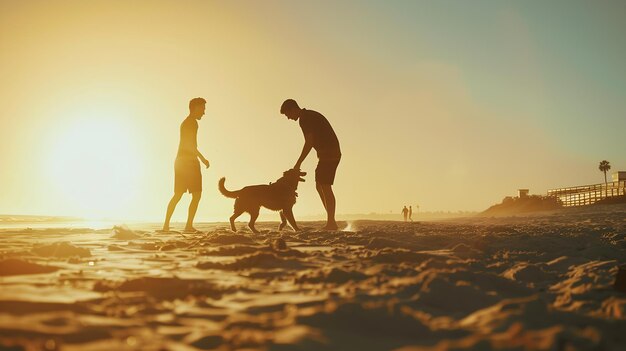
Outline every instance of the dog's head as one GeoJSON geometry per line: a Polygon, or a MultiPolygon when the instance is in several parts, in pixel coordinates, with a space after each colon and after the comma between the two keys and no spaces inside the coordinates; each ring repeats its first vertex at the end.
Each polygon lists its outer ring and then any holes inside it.
{"type": "Polygon", "coordinates": [[[298,169],[291,169],[283,172],[283,177],[279,178],[276,183],[281,183],[291,189],[296,190],[299,182],[305,182],[305,178],[301,178],[308,173],[303,172],[298,169]]]}
{"type": "Polygon", "coordinates": [[[283,173],[283,178],[292,179],[296,179],[300,182],[305,182],[305,178],[301,178],[307,174],[307,173],[302,171],[298,169],[291,169],[284,172],[283,173]]]}

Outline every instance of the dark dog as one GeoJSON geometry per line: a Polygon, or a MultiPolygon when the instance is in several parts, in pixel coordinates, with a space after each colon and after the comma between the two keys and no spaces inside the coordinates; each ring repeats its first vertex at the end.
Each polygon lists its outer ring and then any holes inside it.
{"type": "Polygon", "coordinates": [[[293,215],[292,208],[296,202],[297,193],[296,192],[298,184],[305,181],[302,177],[307,174],[298,170],[292,169],[284,172],[282,177],[275,182],[268,185],[258,185],[248,186],[236,191],[230,191],[225,188],[225,178],[221,178],[218,185],[220,192],[225,196],[231,198],[235,198],[234,213],[230,218],[231,230],[236,231],[234,221],[244,212],[248,212],[250,216],[249,228],[255,233],[258,233],[254,226],[259,214],[260,208],[262,206],[280,213],[281,223],[278,230],[282,230],[288,222],[295,231],[300,231],[293,215]]]}

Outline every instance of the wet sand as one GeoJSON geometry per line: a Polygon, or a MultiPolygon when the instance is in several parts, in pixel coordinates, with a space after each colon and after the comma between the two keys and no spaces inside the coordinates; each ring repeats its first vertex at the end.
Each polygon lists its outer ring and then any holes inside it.
{"type": "Polygon", "coordinates": [[[595,350],[622,350],[626,348],[626,293],[614,290],[613,284],[619,264],[626,264],[626,205],[516,217],[455,219],[450,221],[409,223],[373,221],[342,222],[350,231],[326,232],[317,230],[323,223],[303,221],[304,232],[277,231],[277,223],[261,223],[256,227],[264,232],[255,235],[239,222],[240,233],[231,233],[226,224],[197,225],[205,233],[188,235],[155,233],[156,226],[103,229],[5,229],[0,231],[0,349],[31,350],[452,350],[464,349],[595,350]]]}

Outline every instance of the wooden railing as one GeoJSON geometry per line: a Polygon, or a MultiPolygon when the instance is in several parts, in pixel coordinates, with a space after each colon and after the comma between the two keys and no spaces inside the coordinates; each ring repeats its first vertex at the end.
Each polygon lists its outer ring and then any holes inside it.
{"type": "Polygon", "coordinates": [[[548,196],[554,196],[561,200],[562,204],[567,207],[572,206],[578,206],[589,205],[606,198],[618,196],[626,195],[626,181],[619,181],[617,182],[613,182],[582,186],[562,188],[548,190],[548,196]]]}

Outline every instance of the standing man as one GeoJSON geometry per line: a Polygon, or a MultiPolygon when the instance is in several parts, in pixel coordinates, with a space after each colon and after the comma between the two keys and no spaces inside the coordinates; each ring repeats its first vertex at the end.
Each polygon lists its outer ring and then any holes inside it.
{"type": "Polygon", "coordinates": [[[407,221],[408,210],[406,206],[404,206],[401,212],[403,214],[404,222],[408,222],[407,221]]]}
{"type": "Polygon", "coordinates": [[[177,156],[175,162],[175,179],[174,194],[168,205],[165,221],[163,227],[163,231],[169,231],[170,220],[177,204],[185,192],[189,191],[192,195],[192,200],[189,207],[187,222],[185,228],[185,232],[194,232],[198,231],[193,227],[193,222],[201,196],[202,188],[202,178],[199,160],[208,168],[210,162],[197,150],[197,140],[198,122],[205,113],[205,107],[206,101],[202,98],[193,98],[189,103],[189,114],[180,126],[180,141],[177,156]]]}
{"type": "Polygon", "coordinates": [[[409,217],[410,222],[413,222],[412,215],[412,206],[409,206],[408,219],[409,217]]]}
{"type": "Polygon", "coordinates": [[[288,119],[298,121],[304,135],[305,141],[301,154],[294,166],[294,169],[300,169],[303,161],[304,161],[313,147],[316,151],[319,160],[315,173],[316,187],[325,209],[327,213],[327,222],[324,230],[337,230],[338,228],[335,218],[336,201],[332,188],[337,168],[341,158],[341,152],[339,142],[333,128],[325,117],[316,111],[300,108],[296,101],[292,99],[288,99],[283,102],[280,110],[288,119]]]}

